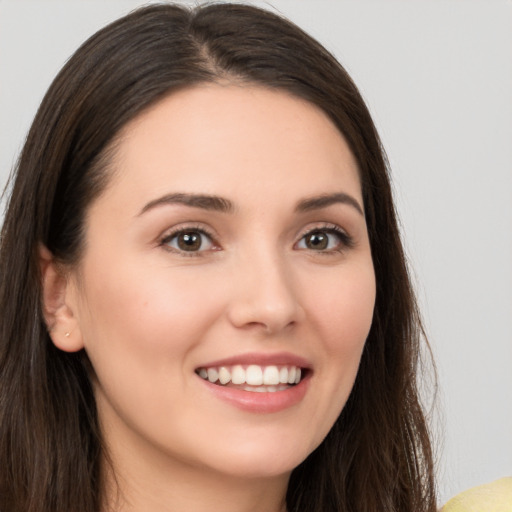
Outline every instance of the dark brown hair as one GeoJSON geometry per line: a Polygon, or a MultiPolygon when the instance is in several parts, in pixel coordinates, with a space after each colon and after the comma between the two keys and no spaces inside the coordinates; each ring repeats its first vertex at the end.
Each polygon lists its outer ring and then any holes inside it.
{"type": "Polygon", "coordinates": [[[345,408],[322,444],[292,473],[287,496],[288,512],[428,512],[436,510],[432,457],[427,428],[418,397],[417,370],[422,330],[400,240],[384,153],[367,108],[350,77],[330,53],[292,23],[255,7],[230,4],[208,5],[192,9],[168,4],[144,7],[100,30],[79,48],[53,82],[40,107],[19,159],[1,236],[0,263],[0,503],[1,512],[99,512],[102,497],[100,466],[102,446],[86,353],[62,353],[51,343],[42,314],[38,249],[42,243],[63,263],[72,264],[79,260],[83,242],[83,224],[87,207],[102,191],[108,179],[108,158],[117,134],[126,123],[169,93],[198,83],[224,80],[255,84],[291,93],[320,107],[339,128],[357,159],[377,284],[377,295],[372,327],[366,343],[355,385],[345,408]]]}

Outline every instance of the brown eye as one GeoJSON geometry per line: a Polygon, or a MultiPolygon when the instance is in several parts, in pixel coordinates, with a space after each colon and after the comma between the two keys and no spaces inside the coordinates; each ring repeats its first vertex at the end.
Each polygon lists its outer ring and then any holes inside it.
{"type": "Polygon", "coordinates": [[[351,237],[337,226],[329,227],[323,228],[317,228],[310,231],[303,235],[296,245],[297,249],[319,252],[332,253],[341,251],[346,248],[350,248],[353,244],[351,237]]]}
{"type": "Polygon", "coordinates": [[[173,234],[167,237],[163,240],[163,244],[177,251],[188,252],[200,252],[211,249],[213,245],[212,239],[204,232],[197,230],[185,230],[173,234]]]}
{"type": "Polygon", "coordinates": [[[304,237],[305,241],[305,244],[308,249],[317,250],[324,250],[328,248],[329,244],[329,238],[327,234],[323,232],[319,231],[314,232],[310,233],[304,237]]]}
{"type": "Polygon", "coordinates": [[[177,243],[178,247],[182,250],[189,251],[196,251],[200,249],[202,244],[202,239],[200,234],[193,232],[188,232],[186,233],[182,233],[177,236],[177,243]]]}

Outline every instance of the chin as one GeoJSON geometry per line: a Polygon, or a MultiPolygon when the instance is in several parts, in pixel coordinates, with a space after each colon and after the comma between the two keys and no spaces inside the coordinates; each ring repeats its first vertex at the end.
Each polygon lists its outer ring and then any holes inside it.
{"type": "Polygon", "coordinates": [[[216,457],[217,466],[217,470],[223,473],[244,478],[262,479],[275,477],[283,475],[289,476],[294,469],[304,461],[312,450],[307,443],[298,443],[282,442],[277,442],[264,444],[260,443],[253,443],[249,446],[241,444],[235,444],[234,449],[228,452],[224,451],[222,458],[216,457]],[[221,464],[218,464],[219,460],[223,460],[221,464]]]}

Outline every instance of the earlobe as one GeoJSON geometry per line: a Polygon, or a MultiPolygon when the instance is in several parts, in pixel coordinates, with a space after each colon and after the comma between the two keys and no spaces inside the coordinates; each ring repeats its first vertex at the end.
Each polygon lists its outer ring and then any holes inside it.
{"type": "Polygon", "coordinates": [[[60,349],[67,352],[74,352],[83,348],[82,336],[72,304],[69,303],[69,283],[65,272],[55,259],[52,253],[45,247],[41,245],[39,249],[39,259],[42,284],[42,308],[45,321],[50,336],[55,346],[60,349]]]}

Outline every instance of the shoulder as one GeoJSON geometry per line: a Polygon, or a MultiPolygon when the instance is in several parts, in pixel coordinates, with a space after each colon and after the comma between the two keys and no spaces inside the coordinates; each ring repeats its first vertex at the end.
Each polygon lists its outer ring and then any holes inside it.
{"type": "Polygon", "coordinates": [[[449,501],[443,508],[441,512],[512,512],[512,477],[507,477],[488,484],[479,486],[468,490],[458,495],[449,501]]]}

